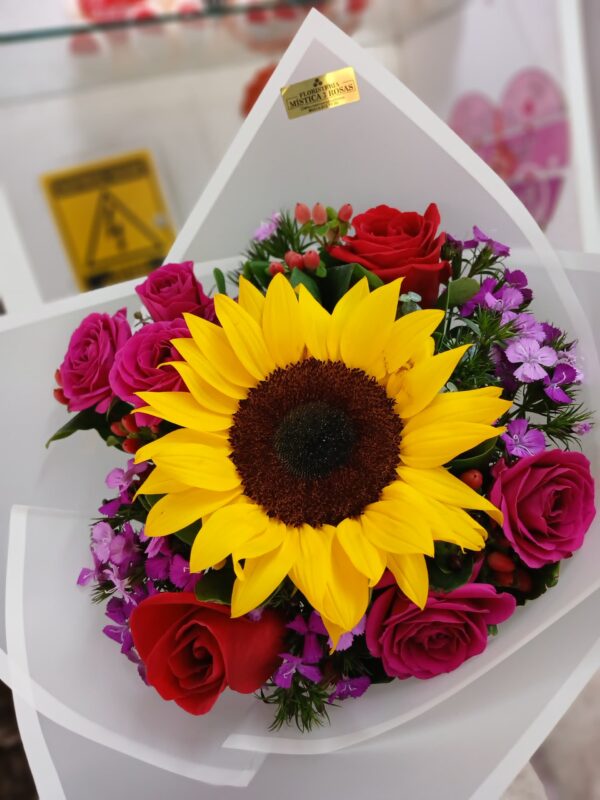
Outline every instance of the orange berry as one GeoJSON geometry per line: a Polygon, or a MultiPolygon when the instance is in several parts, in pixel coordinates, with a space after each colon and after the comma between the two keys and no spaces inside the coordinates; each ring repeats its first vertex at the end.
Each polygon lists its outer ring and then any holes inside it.
{"type": "Polygon", "coordinates": [[[141,440],[129,438],[126,438],[122,443],[122,448],[126,453],[133,454],[141,447],[143,443],[141,440]]]}
{"type": "Polygon", "coordinates": [[[133,415],[129,414],[122,417],[121,423],[126,432],[131,433],[136,433],[139,431],[139,427],[137,424],[133,415]]]}
{"type": "Polygon", "coordinates": [[[338,215],[338,219],[343,222],[349,222],[352,216],[353,212],[352,205],[346,203],[339,208],[338,215]]]}
{"type": "Polygon", "coordinates": [[[476,490],[480,489],[483,483],[483,475],[481,471],[476,469],[471,469],[462,473],[459,477],[459,479],[472,489],[476,490]]]}
{"type": "Polygon", "coordinates": [[[316,225],[324,225],[327,221],[327,212],[325,207],[320,203],[316,203],[312,209],[312,218],[316,225]]]}
{"type": "Polygon", "coordinates": [[[295,219],[301,226],[307,222],[311,220],[311,213],[309,208],[306,204],[302,203],[297,203],[295,207],[295,219]]]}
{"type": "Polygon", "coordinates": [[[512,559],[506,554],[499,552],[492,552],[487,555],[487,563],[492,570],[502,573],[514,573],[516,566],[512,559]]]}

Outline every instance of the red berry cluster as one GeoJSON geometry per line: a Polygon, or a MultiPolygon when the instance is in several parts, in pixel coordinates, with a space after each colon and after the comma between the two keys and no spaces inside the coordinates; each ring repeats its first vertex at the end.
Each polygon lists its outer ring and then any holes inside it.
{"type": "MultiPolygon", "coordinates": [[[[136,422],[133,414],[126,414],[119,420],[111,423],[110,428],[112,434],[122,440],[119,444],[124,451],[128,453],[133,454],[143,445],[148,442],[148,436],[140,432],[144,430],[136,422]]],[[[155,435],[159,433],[159,425],[153,424],[147,427],[155,435]]]]}
{"type": "Polygon", "coordinates": [[[54,376],[57,386],[53,391],[54,398],[60,403],[64,405],[68,405],[68,400],[66,396],[62,387],[62,380],[60,370],[58,367],[55,371],[54,376]]]}

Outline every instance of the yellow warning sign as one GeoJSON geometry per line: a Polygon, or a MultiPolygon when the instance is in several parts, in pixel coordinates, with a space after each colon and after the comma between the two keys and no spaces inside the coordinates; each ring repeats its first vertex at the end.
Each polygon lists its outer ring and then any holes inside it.
{"type": "Polygon", "coordinates": [[[150,152],[140,151],[44,175],[42,181],[59,231],[81,289],[90,289],[140,276],[162,263],[174,239],[174,230],[164,201],[150,152]]]}

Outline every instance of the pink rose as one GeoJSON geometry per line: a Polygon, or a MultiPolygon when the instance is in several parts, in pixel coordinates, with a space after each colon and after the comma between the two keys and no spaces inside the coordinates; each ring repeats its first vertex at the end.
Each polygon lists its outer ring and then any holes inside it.
{"type": "Polygon", "coordinates": [[[483,652],[487,645],[489,625],[499,624],[511,616],[516,606],[515,598],[506,593],[498,593],[491,585],[470,583],[446,594],[430,594],[423,612],[402,594],[397,587],[386,589],[375,600],[367,616],[366,639],[370,654],[381,659],[385,672],[391,677],[428,679],[454,670],[468,659],[483,652]]]}
{"type": "Polygon", "coordinates": [[[216,322],[213,299],[208,297],[204,292],[202,286],[194,276],[192,260],[181,263],[172,263],[166,264],[152,272],[140,286],[136,287],[136,291],[154,321],[166,321],[182,317],[185,311],[204,318],[212,322],[216,322]]]}
{"type": "MultiPolygon", "coordinates": [[[[138,392],[151,391],[178,391],[185,390],[185,384],[176,370],[168,366],[159,366],[170,361],[181,361],[182,358],[171,343],[171,339],[190,337],[189,330],[183,318],[169,321],[157,322],[145,325],[130,338],[117,354],[109,378],[112,389],[118,397],[137,408],[146,404],[135,394],[138,392]]],[[[138,414],[135,419],[138,424],[149,425],[160,420],[145,414],[138,414]]]]}
{"type": "Polygon", "coordinates": [[[79,411],[94,407],[97,412],[102,413],[106,412],[114,396],[109,379],[109,373],[113,365],[116,354],[131,336],[131,330],[126,318],[126,309],[122,308],[112,316],[105,313],[93,313],[87,316],[72,334],[66,355],[60,367],[60,378],[65,396],[68,400],[69,411],[79,411]]]}
{"type": "Polygon", "coordinates": [[[581,453],[554,449],[523,458],[509,468],[502,459],[494,468],[495,482],[488,497],[504,514],[503,532],[521,559],[531,568],[539,568],[569,556],[580,547],[595,515],[594,496],[594,484],[588,459],[581,453]]]}

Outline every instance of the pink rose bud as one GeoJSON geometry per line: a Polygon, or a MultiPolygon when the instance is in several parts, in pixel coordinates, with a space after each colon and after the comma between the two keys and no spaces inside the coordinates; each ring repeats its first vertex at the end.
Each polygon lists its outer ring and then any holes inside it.
{"type": "Polygon", "coordinates": [[[345,222],[349,222],[352,216],[353,212],[352,205],[346,203],[340,207],[338,213],[338,217],[340,221],[345,222]]]}
{"type": "Polygon", "coordinates": [[[301,226],[308,222],[311,218],[311,213],[309,208],[306,204],[302,203],[297,203],[295,207],[295,219],[301,226]]]}
{"type": "Polygon", "coordinates": [[[268,268],[268,271],[271,276],[275,276],[276,274],[285,272],[285,268],[281,262],[271,262],[268,268]]]}
{"type": "Polygon", "coordinates": [[[311,270],[315,270],[319,267],[320,261],[320,256],[317,250],[311,250],[303,255],[303,264],[305,268],[311,270]]]}
{"type": "Polygon", "coordinates": [[[302,269],[304,265],[303,259],[302,255],[294,251],[288,251],[285,253],[284,260],[285,262],[290,269],[297,268],[302,269]]]}
{"type": "Polygon", "coordinates": [[[312,218],[316,225],[324,225],[327,221],[327,213],[325,207],[321,203],[317,203],[313,206],[312,213],[312,218]]]}

